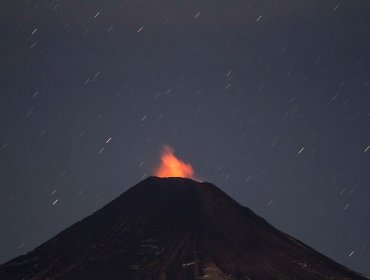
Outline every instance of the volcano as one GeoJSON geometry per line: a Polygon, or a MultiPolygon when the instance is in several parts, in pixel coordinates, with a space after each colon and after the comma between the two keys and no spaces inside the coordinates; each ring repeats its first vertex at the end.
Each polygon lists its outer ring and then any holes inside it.
{"type": "Polygon", "coordinates": [[[0,266],[0,280],[27,279],[37,280],[46,279],[91,280],[118,279],[122,280],[157,279],[161,280],[172,279],[265,279],[367,279],[324,256],[301,242],[278,230],[247,208],[242,206],[212,184],[196,182],[190,179],[149,177],[127,191],[107,205],[90,216],[78,222],[26,255],[18,257],[0,266]]]}

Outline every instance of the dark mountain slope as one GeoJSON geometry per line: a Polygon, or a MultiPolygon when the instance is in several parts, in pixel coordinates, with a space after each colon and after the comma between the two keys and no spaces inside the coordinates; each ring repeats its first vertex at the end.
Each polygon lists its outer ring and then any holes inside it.
{"type": "Polygon", "coordinates": [[[181,178],[162,178],[150,177],[132,188],[92,215],[70,227],[25,256],[21,256],[0,266],[0,279],[79,279],[226,279],[366,279],[329,259],[300,242],[274,228],[247,208],[241,206],[214,185],[181,178]]]}

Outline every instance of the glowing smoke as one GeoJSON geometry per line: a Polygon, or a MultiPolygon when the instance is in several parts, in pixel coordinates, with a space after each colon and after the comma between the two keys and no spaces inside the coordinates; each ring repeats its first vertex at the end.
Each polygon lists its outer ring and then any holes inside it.
{"type": "Polygon", "coordinates": [[[191,165],[182,161],[175,156],[173,147],[168,146],[164,146],[162,152],[161,157],[161,161],[160,165],[156,168],[154,172],[155,176],[162,177],[179,177],[195,179],[194,171],[191,165]]]}

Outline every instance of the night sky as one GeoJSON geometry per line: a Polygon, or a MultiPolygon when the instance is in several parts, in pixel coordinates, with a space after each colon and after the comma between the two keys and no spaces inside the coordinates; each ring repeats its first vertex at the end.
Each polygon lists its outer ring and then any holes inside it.
{"type": "Polygon", "coordinates": [[[50,1],[22,1],[2,0],[0,4],[0,113],[0,259],[1,263],[31,250],[75,222],[97,210],[132,186],[153,173],[164,145],[174,146],[177,156],[192,165],[198,177],[215,184],[240,203],[250,208],[273,225],[352,269],[370,275],[370,4],[367,0],[206,0],[50,1]]]}

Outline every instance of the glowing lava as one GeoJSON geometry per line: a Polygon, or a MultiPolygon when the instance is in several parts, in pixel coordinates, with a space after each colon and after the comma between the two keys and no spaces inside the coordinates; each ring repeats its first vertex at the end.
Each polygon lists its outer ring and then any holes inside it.
{"type": "Polygon", "coordinates": [[[161,162],[160,166],[155,169],[155,176],[162,177],[179,177],[195,179],[194,172],[194,171],[191,165],[182,161],[175,156],[173,147],[168,146],[164,146],[161,157],[161,162]]]}

